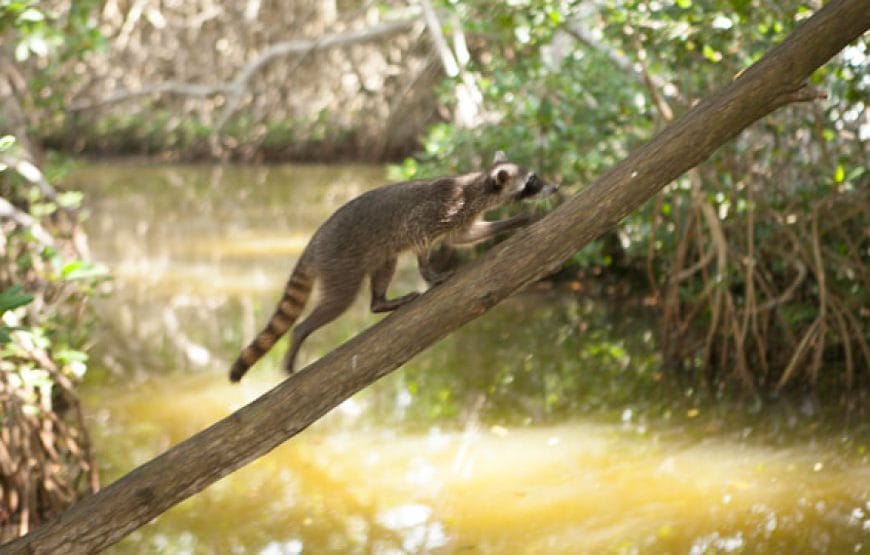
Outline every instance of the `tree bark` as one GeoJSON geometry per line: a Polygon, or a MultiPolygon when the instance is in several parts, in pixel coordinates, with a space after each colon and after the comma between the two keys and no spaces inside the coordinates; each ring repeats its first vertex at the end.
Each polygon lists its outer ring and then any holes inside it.
{"type": "Polygon", "coordinates": [[[452,278],[391,315],[245,407],[129,473],[100,492],[74,505],[57,519],[0,549],[0,553],[91,553],[107,547],[177,503],[292,437],[351,395],[391,371],[451,331],[478,316],[515,291],[559,268],[565,259],[618,222],[672,180],[710,156],[717,148],[755,121],[786,103],[813,97],[804,84],[811,73],[870,27],[870,13],[865,0],[832,0],[779,45],[723,89],[694,108],[575,197],[538,222],[520,231],[452,278]]]}

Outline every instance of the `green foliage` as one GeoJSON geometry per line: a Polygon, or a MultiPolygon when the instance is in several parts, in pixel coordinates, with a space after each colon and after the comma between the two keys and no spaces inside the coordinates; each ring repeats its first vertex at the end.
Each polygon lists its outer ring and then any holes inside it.
{"type": "MultiPolygon", "coordinates": [[[[5,312],[10,311],[21,306],[28,304],[33,300],[33,295],[22,294],[22,287],[19,285],[14,285],[0,292],[0,322],[2,322],[2,318],[5,312]]],[[[16,326],[8,326],[0,324],[0,345],[11,342],[9,332],[24,329],[16,326]]]]}
{"type": "MultiPolygon", "coordinates": [[[[11,341],[10,331],[18,331],[29,336],[25,343],[36,345],[41,350],[52,351],[54,359],[76,376],[83,374],[86,356],[81,346],[86,341],[90,328],[84,306],[88,298],[96,293],[98,286],[109,277],[106,267],[73,256],[74,248],[59,236],[56,244],[47,244],[29,228],[6,225],[4,231],[6,237],[0,256],[0,314],[4,314],[4,322],[13,321],[15,325],[3,325],[0,329],[0,344],[6,344],[1,356],[12,364],[4,367],[7,372],[27,371],[32,353],[11,341]],[[25,314],[11,313],[17,308],[31,303],[38,298],[37,308],[25,314]],[[70,355],[58,358],[56,353],[66,353],[70,355]]],[[[46,198],[26,181],[13,178],[8,169],[0,172],[0,197],[14,200],[17,209],[27,214],[47,230],[54,230],[55,226],[50,223],[62,210],[67,225],[76,226],[78,214],[72,211],[80,205],[81,194],[75,191],[59,192],[54,200],[46,198]]]]}
{"type": "MultiPolygon", "coordinates": [[[[64,115],[66,107],[65,91],[81,77],[75,72],[65,69],[67,62],[79,60],[92,51],[104,48],[106,43],[99,31],[95,14],[102,5],[101,0],[41,0],[0,0],[0,34],[3,38],[4,45],[9,45],[13,61],[24,70],[19,77],[25,79],[30,93],[26,102],[27,108],[44,110],[38,117],[31,116],[31,121],[39,121],[38,126],[46,126],[64,115]]],[[[0,120],[4,116],[0,110],[0,120]]]]}
{"type": "MultiPolygon", "coordinates": [[[[81,194],[74,191],[56,192],[50,184],[68,168],[68,162],[51,153],[43,170],[33,165],[40,153],[27,151],[32,143],[26,136],[32,130],[16,124],[13,131],[20,136],[0,136],[0,150],[13,166],[0,165],[0,199],[10,216],[0,220],[3,236],[0,249],[0,388],[6,393],[0,401],[7,466],[28,469],[5,477],[0,508],[3,524],[0,541],[40,525],[75,500],[76,496],[98,485],[81,412],[76,409],[71,417],[65,409],[77,405],[74,386],[87,370],[86,342],[91,328],[91,317],[85,306],[99,284],[107,278],[105,269],[82,260],[80,221],[81,194]]],[[[92,14],[102,4],[97,0],[44,2],[0,0],[0,35],[3,39],[6,63],[14,77],[10,82],[26,82],[29,92],[9,86],[0,100],[0,125],[11,113],[13,121],[46,123],[64,112],[64,92],[76,73],[58,71],[67,60],[77,59],[99,46],[101,40],[92,14]]]]}
{"type": "MultiPolygon", "coordinates": [[[[755,125],[719,151],[690,178],[682,177],[667,187],[664,193],[622,222],[614,240],[599,240],[577,255],[571,263],[587,266],[627,265],[649,276],[654,296],[670,294],[681,304],[671,332],[675,337],[665,363],[688,368],[716,366],[728,374],[741,357],[771,375],[770,367],[784,369],[799,339],[821,312],[817,270],[794,291],[772,324],[757,306],[776,302],[795,279],[795,268],[816,267],[811,245],[818,240],[820,255],[827,268],[826,293],[841,309],[854,315],[869,301],[865,286],[868,253],[854,241],[868,225],[867,200],[860,186],[868,180],[863,143],[869,132],[861,117],[870,87],[866,42],[860,42],[814,73],[812,82],[827,92],[828,101],[784,108],[755,125]],[[744,325],[738,316],[741,310],[755,319],[757,347],[737,345],[732,331],[744,325]],[[674,286],[668,280],[695,263],[703,269],[674,286]],[[749,274],[745,260],[749,243],[763,269],[749,274]],[[715,246],[723,257],[724,267],[711,265],[707,252],[715,246]],[[714,228],[721,228],[725,246],[713,242],[714,228]],[[728,296],[734,308],[723,316],[721,306],[728,296]],[[702,205],[712,206],[715,221],[709,221],[702,205]],[[704,350],[704,337],[718,346],[704,350]]],[[[461,171],[486,164],[494,150],[505,150],[511,158],[559,181],[567,193],[578,191],[694,103],[732,80],[812,13],[799,1],[740,0],[648,2],[637,0],[596,4],[530,0],[504,3],[445,3],[462,23],[474,56],[467,68],[484,95],[482,124],[467,130],[445,122],[431,127],[417,156],[389,169],[392,179],[461,171]]],[[[834,359],[849,348],[851,361],[859,343],[865,346],[866,326],[841,314],[827,324],[839,334],[826,342],[834,359]]],[[[459,79],[443,84],[442,100],[453,104],[459,79]]],[[[844,371],[853,380],[857,368],[844,371]]]]}
{"type": "Polygon", "coordinates": [[[97,28],[93,13],[103,4],[98,0],[77,0],[73,2],[47,2],[35,0],[0,0],[0,34],[10,31],[14,32],[14,57],[17,62],[25,62],[33,56],[40,58],[48,58],[56,56],[62,59],[70,57],[80,57],[93,49],[103,47],[106,43],[97,28]]]}

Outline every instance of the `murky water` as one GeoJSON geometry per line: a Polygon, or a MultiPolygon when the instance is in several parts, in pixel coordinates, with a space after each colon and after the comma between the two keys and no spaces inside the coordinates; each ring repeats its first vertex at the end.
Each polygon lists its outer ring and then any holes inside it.
{"type": "MultiPolygon", "coordinates": [[[[628,300],[609,306],[562,287],[540,288],[514,297],[347,402],[298,437],[162,515],[111,549],[113,553],[829,553],[870,552],[870,440],[852,428],[825,423],[801,405],[741,415],[731,407],[714,405],[693,391],[663,387],[647,318],[628,300]]],[[[279,381],[279,352],[272,353],[237,386],[226,381],[228,363],[265,320],[289,271],[313,229],[341,203],[384,180],[381,168],[350,166],[284,166],[264,168],[224,166],[165,166],[116,163],[83,166],[68,181],[88,192],[92,249],[115,272],[115,294],[99,303],[98,368],[89,373],[84,395],[105,484],[253,399],[279,381]]],[[[314,334],[305,345],[300,363],[310,362],[377,320],[363,297],[344,317],[314,334]]],[[[410,258],[401,266],[394,293],[423,287],[410,258]]]]}

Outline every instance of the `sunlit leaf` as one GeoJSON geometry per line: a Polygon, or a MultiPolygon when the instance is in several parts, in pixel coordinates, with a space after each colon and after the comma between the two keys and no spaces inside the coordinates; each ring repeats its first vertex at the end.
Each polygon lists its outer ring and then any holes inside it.
{"type": "Polygon", "coordinates": [[[715,63],[721,61],[723,56],[722,56],[721,52],[717,51],[707,44],[703,45],[702,53],[705,58],[715,63]]]}
{"type": "Polygon", "coordinates": [[[65,208],[76,208],[80,206],[83,199],[83,194],[79,191],[65,191],[57,195],[57,201],[59,205],[65,208]]]}
{"type": "Polygon", "coordinates": [[[43,58],[47,56],[49,52],[49,48],[47,42],[43,36],[36,35],[31,37],[30,38],[27,44],[28,49],[38,56],[43,58]]]}
{"type": "Polygon", "coordinates": [[[53,353],[55,359],[61,362],[66,362],[64,363],[75,361],[84,362],[88,360],[88,355],[84,352],[72,349],[60,349],[53,353]]]}
{"type": "Polygon", "coordinates": [[[0,152],[5,151],[12,147],[16,141],[15,137],[11,135],[4,135],[0,137],[0,152]]]}
{"type": "Polygon", "coordinates": [[[64,265],[61,271],[62,277],[70,281],[75,280],[90,279],[104,277],[108,275],[108,269],[104,266],[80,260],[75,260],[64,265]]]}
{"type": "Polygon", "coordinates": [[[27,42],[22,41],[17,44],[15,48],[15,54],[14,54],[16,62],[23,62],[28,59],[30,54],[30,50],[27,42]]]}
{"type": "Polygon", "coordinates": [[[550,20],[553,24],[557,25],[561,24],[563,18],[561,13],[557,10],[552,10],[548,12],[548,16],[550,20]]]}
{"type": "Polygon", "coordinates": [[[34,8],[28,8],[21,13],[18,17],[19,21],[37,22],[45,20],[44,14],[40,11],[34,8]]]}

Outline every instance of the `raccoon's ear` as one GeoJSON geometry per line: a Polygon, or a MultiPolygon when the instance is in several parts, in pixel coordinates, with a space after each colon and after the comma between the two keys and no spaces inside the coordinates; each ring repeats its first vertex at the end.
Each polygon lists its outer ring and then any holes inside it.
{"type": "Polygon", "coordinates": [[[503,168],[500,168],[494,171],[490,171],[486,178],[486,183],[489,190],[495,193],[499,193],[504,187],[510,179],[510,175],[507,170],[503,168]]]}
{"type": "Polygon", "coordinates": [[[501,163],[504,163],[508,161],[507,157],[503,151],[499,150],[495,153],[493,161],[493,165],[501,163]]]}

